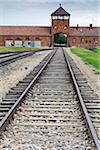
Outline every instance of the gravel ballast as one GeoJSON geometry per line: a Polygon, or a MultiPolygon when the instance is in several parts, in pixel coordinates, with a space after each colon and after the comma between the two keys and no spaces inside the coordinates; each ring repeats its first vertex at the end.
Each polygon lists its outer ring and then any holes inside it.
{"type": "Polygon", "coordinates": [[[10,64],[6,66],[1,67],[0,70],[0,103],[2,100],[12,87],[16,86],[17,83],[25,78],[27,74],[28,75],[43,59],[52,51],[46,51],[44,52],[40,52],[36,53],[33,55],[23,59],[17,61],[10,64]]]}
{"type": "Polygon", "coordinates": [[[66,49],[68,53],[74,61],[76,64],[78,68],[79,68],[86,78],[88,82],[88,83],[92,89],[93,89],[95,94],[97,94],[97,95],[100,99],[100,83],[99,85],[100,81],[100,75],[95,74],[95,70],[94,72],[95,68],[94,68],[90,65],[85,64],[81,59],[81,58],[77,56],[70,51],[70,48],[68,48],[66,49]]]}

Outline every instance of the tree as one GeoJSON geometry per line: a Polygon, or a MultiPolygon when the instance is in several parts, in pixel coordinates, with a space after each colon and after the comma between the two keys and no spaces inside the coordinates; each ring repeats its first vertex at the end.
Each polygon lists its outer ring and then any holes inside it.
{"type": "Polygon", "coordinates": [[[54,35],[54,43],[59,44],[66,44],[67,41],[65,35],[62,33],[58,33],[54,35]]]}

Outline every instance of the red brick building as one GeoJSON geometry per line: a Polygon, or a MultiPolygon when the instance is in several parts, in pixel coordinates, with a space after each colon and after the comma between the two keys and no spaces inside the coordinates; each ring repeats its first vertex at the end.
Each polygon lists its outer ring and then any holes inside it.
{"type": "Polygon", "coordinates": [[[58,34],[62,33],[66,39],[66,46],[70,46],[85,47],[89,47],[91,48],[96,47],[100,47],[100,27],[95,27],[91,24],[87,27],[82,27],[78,25],[73,27],[70,26],[70,14],[67,12],[60,6],[55,12],[51,14],[51,19],[52,25],[51,27],[35,26],[0,26],[0,46],[17,46],[42,47],[47,47],[56,45],[58,43],[55,43],[55,35],[58,34]]]}

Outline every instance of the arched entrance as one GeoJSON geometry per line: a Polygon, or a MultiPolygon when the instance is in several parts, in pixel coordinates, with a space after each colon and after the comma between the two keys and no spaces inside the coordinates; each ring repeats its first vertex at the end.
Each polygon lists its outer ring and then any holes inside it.
{"type": "Polygon", "coordinates": [[[63,33],[58,33],[54,34],[54,46],[63,47],[65,47],[67,44],[67,35],[63,33]]]}

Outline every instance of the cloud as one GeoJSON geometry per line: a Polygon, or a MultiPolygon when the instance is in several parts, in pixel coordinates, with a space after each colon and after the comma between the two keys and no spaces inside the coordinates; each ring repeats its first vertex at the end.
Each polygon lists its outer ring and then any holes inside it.
{"type": "Polygon", "coordinates": [[[40,25],[44,24],[49,25],[51,24],[50,15],[53,11],[54,11],[59,7],[59,3],[62,3],[62,5],[71,15],[71,25],[75,25],[78,23],[88,24],[91,22],[98,22],[97,16],[98,12],[98,0],[59,0],[0,0],[0,24],[23,24],[27,25],[31,24],[36,25],[40,25]]]}
{"type": "MultiPolygon", "coordinates": [[[[3,9],[1,8],[11,9],[13,10],[14,9],[18,10],[29,9],[29,7],[31,8],[38,5],[39,9],[40,7],[41,9],[40,4],[49,7],[46,5],[50,5],[49,4],[53,6],[54,4],[55,6],[55,4],[59,6],[59,5],[57,4],[62,3],[63,8],[64,7],[67,7],[68,10],[73,10],[71,9],[78,11],[76,10],[80,10],[82,9],[83,11],[88,10],[88,11],[91,10],[97,11],[98,5],[98,0],[83,0],[85,1],[81,0],[0,0],[0,8],[3,9]]],[[[46,7],[45,8],[46,10],[46,7]]]]}
{"type": "Polygon", "coordinates": [[[21,2],[26,3],[32,2],[35,3],[58,3],[56,2],[61,3],[87,3],[88,4],[89,2],[90,5],[94,3],[96,3],[94,4],[98,3],[98,0],[83,0],[85,1],[81,0],[13,0],[15,1],[11,0],[0,0],[1,4],[3,2],[16,2],[14,3],[19,2],[23,3],[21,2]]]}

